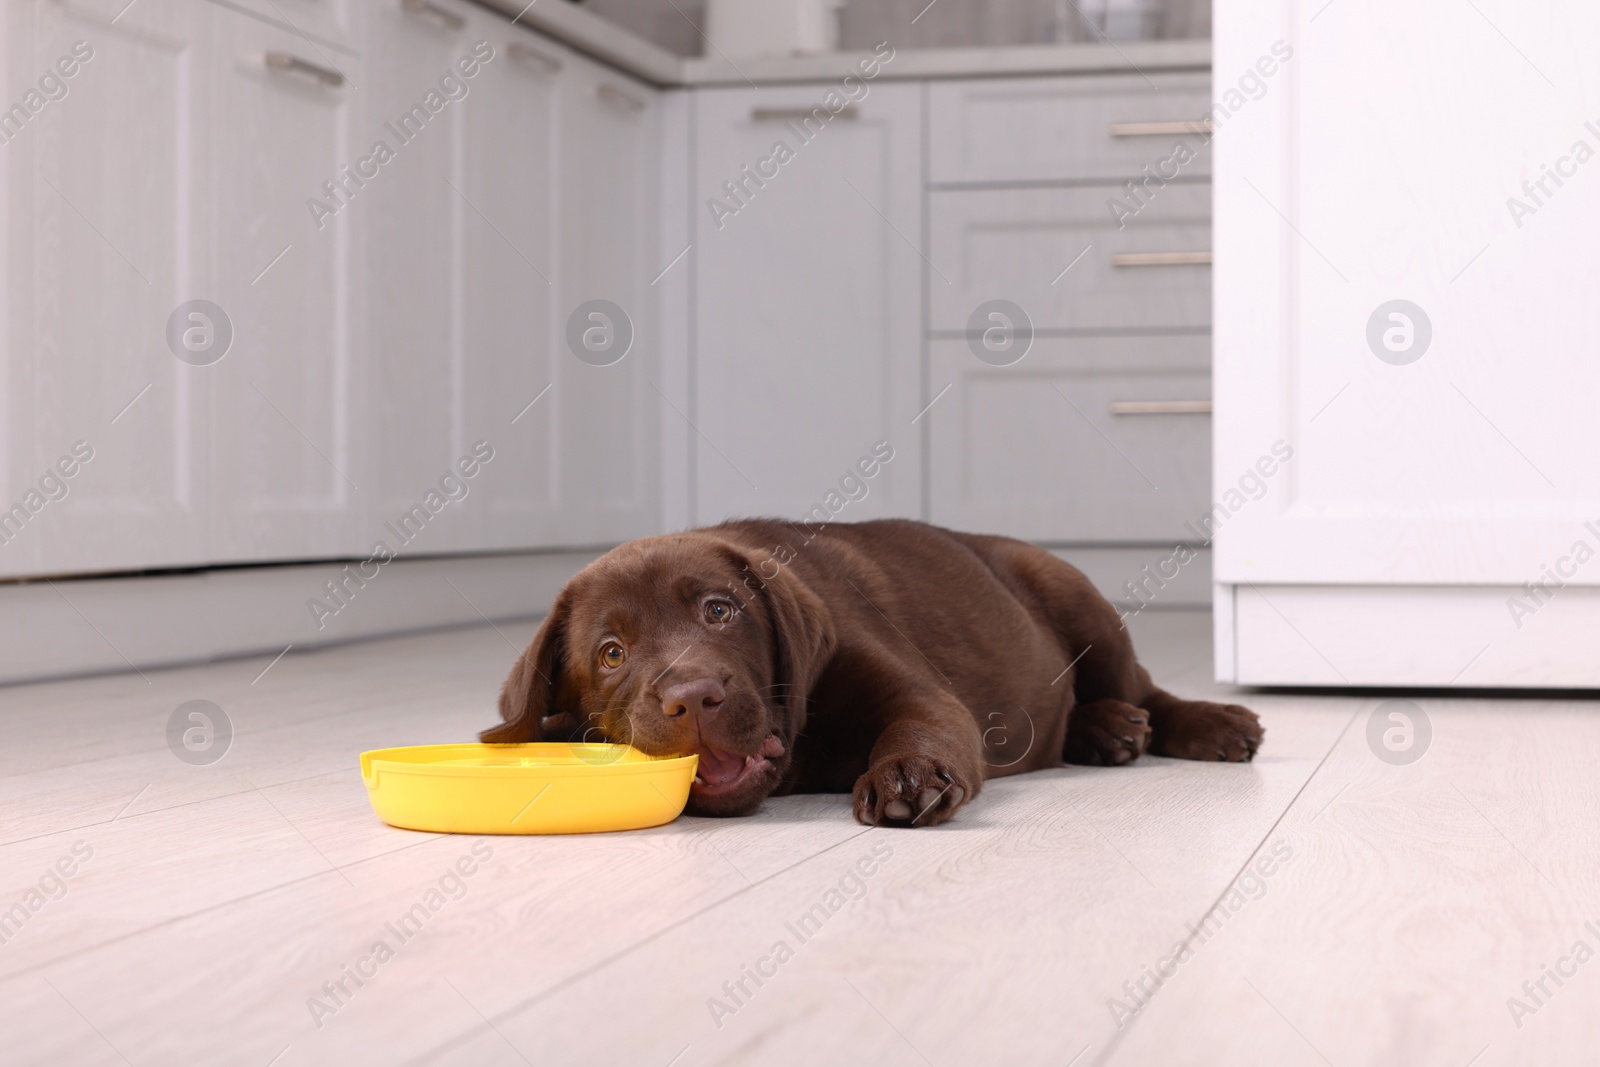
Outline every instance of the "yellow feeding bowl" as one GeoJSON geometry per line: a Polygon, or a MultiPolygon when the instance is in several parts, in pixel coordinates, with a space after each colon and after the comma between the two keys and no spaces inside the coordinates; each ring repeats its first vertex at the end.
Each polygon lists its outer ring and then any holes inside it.
{"type": "Polygon", "coordinates": [[[361,770],[374,811],[386,822],[397,827],[434,832],[485,834],[546,834],[615,831],[652,827],[673,821],[685,807],[699,757],[656,758],[625,745],[549,743],[522,744],[455,744],[401,747],[369,751],[361,754],[361,770]]]}

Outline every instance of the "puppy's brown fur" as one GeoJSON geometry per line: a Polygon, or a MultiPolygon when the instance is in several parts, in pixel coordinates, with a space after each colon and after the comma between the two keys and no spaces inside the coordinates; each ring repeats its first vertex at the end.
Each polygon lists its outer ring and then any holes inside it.
{"type": "Polygon", "coordinates": [[[927,826],[945,821],[979,792],[986,778],[1072,763],[1122,764],[1146,752],[1185,759],[1248,761],[1264,735],[1256,716],[1244,707],[1180,699],[1156,687],[1138,661],[1116,611],[1079,571],[1042,549],[1009,538],[964,534],[901,519],[814,527],[776,520],[749,520],[626,543],[582,570],[561,592],[526,653],[517,660],[500,696],[501,724],[482,733],[487,742],[585,739],[629,743],[653,755],[700,753],[700,778],[690,792],[690,812],[721,815],[748,813],[768,795],[802,792],[853,792],[855,816],[864,823],[927,826]]]}

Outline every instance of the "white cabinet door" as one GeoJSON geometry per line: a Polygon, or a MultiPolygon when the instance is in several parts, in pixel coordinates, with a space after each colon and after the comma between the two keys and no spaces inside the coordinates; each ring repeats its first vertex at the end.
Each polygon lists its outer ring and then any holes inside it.
{"type": "MultiPolygon", "coordinates": [[[[212,553],[217,562],[319,558],[355,555],[371,547],[364,528],[365,426],[362,212],[364,190],[348,178],[376,137],[357,100],[366,73],[358,58],[310,43],[299,35],[218,7],[213,61],[215,144],[213,208],[218,301],[233,323],[232,351],[214,366],[213,476],[216,487],[212,553]]],[[[410,163],[403,147],[390,167],[410,163]]]]}
{"type": "Polygon", "coordinates": [[[181,362],[167,346],[167,320],[179,303],[213,296],[206,207],[209,185],[206,74],[210,7],[179,0],[143,4],[112,23],[122,5],[108,0],[81,4],[6,5],[7,101],[21,101],[31,91],[39,109],[19,124],[14,110],[6,120],[8,318],[5,392],[7,476],[0,518],[0,573],[7,575],[195,565],[206,557],[206,370],[181,362]]]}
{"type": "MultiPolygon", "coordinates": [[[[574,76],[570,53],[499,17],[467,4],[440,0],[422,12],[395,0],[371,11],[369,55],[380,136],[396,139],[403,116],[412,115],[421,128],[371,186],[368,251],[372,279],[370,388],[369,527],[389,543],[416,507],[448,500],[420,534],[405,526],[407,552],[529,548],[596,536],[573,524],[574,508],[563,504],[560,430],[569,401],[555,384],[558,349],[555,229],[560,91],[574,76]],[[429,92],[440,111],[425,119],[429,92]]],[[[597,420],[577,417],[570,422],[583,427],[597,420]]]]}
{"type": "Polygon", "coordinates": [[[697,150],[694,162],[696,297],[695,389],[692,409],[681,414],[693,424],[694,519],[703,523],[763,514],[797,518],[828,498],[878,440],[890,442],[895,458],[868,484],[867,496],[842,508],[841,520],[922,515],[919,428],[912,421],[926,402],[920,371],[921,325],[919,286],[926,270],[935,302],[947,287],[937,267],[923,258],[921,212],[921,89],[911,84],[875,84],[861,104],[822,123],[809,117],[825,98],[826,87],[704,90],[695,95],[697,150]]]}
{"type": "Polygon", "coordinates": [[[1194,527],[1205,517],[1210,486],[1209,419],[1204,409],[1210,396],[1209,337],[1183,336],[1036,338],[1024,358],[1003,367],[979,358],[965,340],[936,340],[931,347],[932,389],[948,391],[921,421],[929,423],[931,519],[939,524],[1051,543],[1172,545],[1206,540],[1194,527]]]}
{"type": "MultiPolygon", "coordinates": [[[[1220,633],[1234,632],[1234,644],[1219,648],[1219,672],[1249,681],[1535,684],[1553,681],[1534,645],[1560,642],[1559,632],[1529,641],[1543,627],[1571,626],[1582,589],[1560,588],[1532,597],[1523,587],[1565,558],[1560,586],[1600,585],[1600,563],[1577,564],[1574,545],[1600,546],[1591,523],[1600,515],[1600,423],[1593,417],[1600,390],[1592,295],[1600,288],[1600,201],[1593,175],[1600,82],[1586,57],[1600,41],[1600,8],[1551,2],[1495,6],[1493,28],[1439,0],[1396,6],[1363,0],[1326,11],[1257,0],[1230,0],[1217,10],[1218,75],[1249,69],[1276,39],[1296,45],[1266,95],[1225,120],[1216,143],[1216,488],[1219,496],[1280,439],[1294,454],[1264,499],[1231,505],[1216,546],[1220,633]],[[1475,607],[1409,615],[1396,607],[1466,586],[1489,591],[1475,607]],[[1347,594],[1337,606],[1317,589],[1372,590],[1369,611],[1347,594]],[[1322,650],[1302,658],[1270,655],[1275,640],[1322,650]],[[1538,615],[1515,619],[1508,604],[1528,598],[1538,615]]],[[[1588,685],[1600,680],[1588,655],[1588,685]]]]}
{"type": "Polygon", "coordinates": [[[557,400],[559,497],[563,511],[558,533],[569,544],[609,544],[654,532],[657,522],[656,434],[659,400],[654,382],[659,351],[653,275],[665,265],[657,251],[656,177],[659,155],[654,91],[575,55],[562,75],[559,175],[560,222],[557,289],[559,349],[551,399],[557,400]]]}
{"type": "Polygon", "coordinates": [[[460,250],[464,260],[461,330],[464,393],[462,444],[488,441],[496,457],[472,483],[471,494],[462,504],[471,520],[475,549],[513,549],[558,544],[572,536],[561,496],[560,441],[566,391],[556,384],[561,362],[570,359],[561,341],[557,301],[561,273],[556,251],[560,101],[571,70],[571,54],[498,16],[480,14],[471,37],[491,45],[495,57],[476,78],[464,111],[464,167],[458,193],[450,191],[462,222],[460,250]]]}
{"type": "Polygon", "coordinates": [[[465,5],[439,0],[431,13],[408,10],[399,0],[384,0],[369,8],[365,128],[395,152],[392,161],[367,166],[372,175],[352,209],[366,224],[369,291],[367,384],[369,451],[365,490],[367,535],[408,553],[457,550],[472,547],[472,532],[460,503],[440,504],[442,493],[427,500],[466,449],[462,229],[469,209],[462,199],[466,136],[471,111],[480,107],[483,72],[471,49],[480,36],[468,18],[478,13],[465,5]],[[475,77],[465,78],[455,66],[464,57],[475,77]],[[408,519],[420,505],[426,520],[408,519]]]}

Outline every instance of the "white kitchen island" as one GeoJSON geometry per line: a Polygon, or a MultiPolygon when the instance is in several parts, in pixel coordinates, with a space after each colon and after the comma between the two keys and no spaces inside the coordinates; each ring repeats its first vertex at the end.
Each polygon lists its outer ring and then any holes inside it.
{"type": "Polygon", "coordinates": [[[1215,563],[1218,678],[1250,684],[1593,687],[1600,684],[1600,425],[1595,294],[1600,282],[1600,80],[1585,57],[1600,38],[1600,11],[1567,2],[1487,7],[1475,14],[1444,4],[1222,2],[1217,6],[1217,84],[1251,68],[1276,40],[1294,45],[1271,91],[1220,126],[1216,143],[1215,500],[1220,501],[1275,445],[1293,452],[1260,495],[1246,494],[1220,518],[1215,563]]]}

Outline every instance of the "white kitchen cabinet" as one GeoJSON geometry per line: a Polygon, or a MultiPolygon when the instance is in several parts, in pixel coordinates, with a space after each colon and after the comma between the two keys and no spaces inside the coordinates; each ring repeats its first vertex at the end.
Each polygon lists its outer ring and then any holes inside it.
{"type": "Polygon", "coordinates": [[[1003,367],[979,359],[964,340],[938,340],[931,345],[932,390],[948,390],[924,418],[930,425],[931,519],[941,525],[1010,535],[1044,543],[1171,545],[1204,541],[1191,527],[1206,514],[1210,486],[1209,421],[1204,409],[1210,395],[1209,338],[1201,336],[1038,338],[1020,361],[1003,367]]]}
{"type": "Polygon", "coordinates": [[[99,49],[68,84],[71,91],[13,137],[7,153],[8,289],[4,423],[6,491],[25,509],[0,557],[0,574],[62,573],[365,556],[446,479],[481,440],[496,456],[406,550],[409,554],[612,543],[655,531],[658,519],[655,271],[659,270],[656,92],[473,4],[304,0],[257,7],[156,0],[122,14],[110,1],[6,10],[7,66],[17,98],[80,37],[99,49]],[[220,305],[213,335],[229,337],[220,360],[170,351],[167,320],[181,303],[199,299],[220,305]],[[623,309],[616,360],[572,352],[567,320],[595,299],[623,309]],[[56,502],[28,494],[78,439],[95,452],[56,502]],[[102,166],[105,151],[126,165],[102,166]]]}
{"type": "Polygon", "coordinates": [[[1093,75],[939,83],[929,87],[929,254],[949,283],[929,282],[929,393],[939,398],[924,418],[929,440],[929,514],[937,522],[1098,553],[1096,577],[1113,594],[1140,573],[1119,573],[1134,545],[1169,553],[1175,545],[1203,546],[1210,478],[1211,197],[1208,152],[1198,126],[1208,109],[1208,75],[1164,72],[1158,90],[1141,77],[1093,75]],[[1000,338],[1015,349],[991,352],[968,330],[1011,327],[1000,338]],[[1176,156],[1186,162],[1161,168],[1161,159],[1176,156]],[[1127,183],[1139,183],[1141,196],[1131,199],[1127,183]]]}
{"type": "Polygon", "coordinates": [[[418,504],[478,441],[487,441],[495,456],[466,486],[466,497],[444,509],[406,551],[486,550],[613,542],[653,531],[655,502],[650,373],[656,345],[646,268],[654,259],[651,191],[655,149],[651,92],[474,6],[441,0],[422,12],[396,1],[373,9],[370,47],[380,118],[392,125],[465,58],[477,72],[452,90],[465,95],[444,105],[373,186],[369,220],[369,258],[376,293],[371,312],[372,491],[368,523],[377,532],[418,504]],[[624,359],[604,367],[582,362],[567,345],[566,320],[579,305],[598,298],[626,309],[633,336],[624,359]]]}
{"type": "Polygon", "coordinates": [[[1114,405],[1204,400],[1203,339],[1209,324],[1205,163],[1117,228],[1103,203],[1120,175],[1163,139],[1161,116],[1198,110],[1204,76],[1178,73],[1165,97],[1111,76],[925,84],[870,82],[868,95],[824,120],[830,85],[697,90],[683,94],[681,180],[692,196],[682,232],[663,226],[662,93],[466,0],[140,1],[111,25],[119,0],[7,8],[8,72],[19,96],[48,52],[94,32],[107,42],[76,82],[7,148],[6,477],[14,500],[81,437],[97,456],[0,556],[9,575],[365,557],[432,493],[481,439],[496,455],[404,550],[408,555],[611,544],[657,531],[668,492],[675,523],[763,513],[799,518],[825,503],[843,520],[912,515],[1060,543],[1142,543],[1180,537],[1205,479],[1201,411],[1116,415],[1114,405]],[[1029,360],[1003,369],[975,360],[961,335],[974,306],[996,296],[1021,300],[1040,332],[1029,360]],[[172,310],[191,300],[215,301],[230,339],[222,359],[177,358],[166,337],[172,310]],[[862,487],[856,468],[882,441],[894,454],[862,487]],[[673,331],[672,373],[662,358],[665,319],[673,331]],[[102,423],[106,444],[74,427],[102,423]],[[666,463],[662,441],[689,442],[666,463]],[[127,166],[100,165],[107,144],[127,166]]]}
{"type": "Polygon", "coordinates": [[[359,59],[325,43],[215,4],[163,0],[150,4],[37,5],[10,35],[14,71],[32,70],[85,38],[96,53],[68,82],[69,94],[46,107],[9,147],[11,272],[12,330],[8,336],[8,414],[26,422],[35,454],[19,465],[33,482],[79,438],[95,451],[63,499],[42,509],[34,549],[19,537],[6,572],[82,573],[353,554],[360,547],[360,481],[364,473],[360,240],[347,210],[318,230],[305,206],[353,155],[358,114],[353,96],[364,75],[359,59]]]}
{"type": "Polygon", "coordinates": [[[474,546],[480,550],[525,548],[571,542],[558,465],[563,452],[558,432],[574,418],[565,392],[553,386],[564,357],[558,301],[562,273],[557,247],[561,98],[571,61],[569,52],[496,16],[477,13],[473,40],[488,40],[496,58],[480,73],[463,113],[465,164],[455,209],[462,221],[463,282],[460,294],[464,392],[462,443],[489,440],[497,457],[474,483],[464,506],[471,525],[474,546]]]}
{"type": "MultiPolygon", "coordinates": [[[[436,0],[428,10],[409,8],[399,0],[384,0],[369,7],[366,51],[370,80],[364,129],[396,152],[392,161],[367,168],[376,171],[351,207],[366,233],[366,266],[370,287],[367,339],[371,356],[366,365],[369,452],[364,499],[367,536],[400,548],[384,523],[398,525],[467,451],[466,400],[469,388],[464,313],[466,257],[462,229],[470,224],[465,175],[473,168],[466,135],[494,62],[484,69],[473,54],[473,43],[481,39],[475,7],[446,0],[436,0]],[[455,67],[464,57],[477,74],[468,80],[455,67]],[[438,113],[425,104],[430,91],[438,113]]],[[[406,552],[440,552],[473,547],[473,537],[465,508],[466,500],[446,508],[420,528],[406,552]]]]}
{"type": "Polygon", "coordinates": [[[5,9],[6,101],[21,101],[48,76],[64,91],[19,126],[8,116],[5,151],[7,252],[4,381],[5,455],[0,576],[189,565],[205,557],[209,458],[204,446],[210,386],[205,370],[181,364],[166,347],[167,317],[181,301],[212,294],[212,241],[206,211],[210,102],[204,92],[210,33],[209,7],[184,0],[154,0],[111,20],[124,5],[109,0],[76,4],[8,4],[5,9]],[[83,465],[70,457],[78,441],[92,458],[83,465]]]}
{"type": "Polygon", "coordinates": [[[1218,498],[1278,440],[1294,451],[1267,495],[1231,510],[1216,542],[1217,675],[1249,684],[1600,685],[1592,638],[1600,631],[1600,563],[1583,561],[1599,550],[1600,480],[1593,294],[1600,285],[1600,216],[1590,163],[1574,160],[1576,141],[1595,142],[1586,121],[1600,112],[1600,82],[1584,59],[1600,41],[1600,9],[1542,2],[1495,8],[1493,30],[1437,0],[1399,6],[1363,1],[1318,11],[1255,0],[1230,0],[1217,6],[1217,69],[1246,70],[1274,39],[1300,44],[1268,94],[1228,120],[1216,139],[1217,278],[1215,479],[1218,498]],[[1469,165],[1440,166],[1469,146],[1469,165]]]}
{"type": "MultiPolygon", "coordinates": [[[[658,520],[656,471],[659,397],[655,387],[660,344],[653,277],[667,263],[657,246],[656,186],[660,154],[656,94],[646,86],[574,54],[561,73],[558,263],[553,277],[558,303],[552,398],[556,400],[561,541],[570,544],[608,544],[655,532],[658,520]],[[593,304],[605,300],[621,313],[593,304]]],[[[538,295],[537,279],[528,286],[538,295]]]]}
{"type": "MultiPolygon", "coordinates": [[[[344,180],[345,169],[368,152],[373,136],[356,87],[365,81],[365,66],[357,57],[318,47],[297,34],[217,6],[211,90],[216,127],[212,207],[217,300],[233,321],[232,350],[211,369],[214,392],[212,455],[215,491],[211,554],[216,563],[354,556],[371,547],[364,524],[367,447],[366,410],[365,280],[360,189],[346,198],[330,196],[324,183],[344,180]],[[307,203],[314,197],[337,211],[317,219],[307,203]]],[[[390,167],[410,163],[403,153],[390,167]]]]}
{"type": "Polygon", "coordinates": [[[868,484],[868,496],[841,508],[840,521],[922,514],[920,428],[912,423],[926,402],[921,374],[921,287],[924,271],[933,271],[933,300],[943,299],[946,283],[924,257],[921,212],[922,111],[920,86],[873,83],[865,100],[824,123],[810,117],[829,87],[702,90],[695,97],[695,385],[692,410],[680,413],[693,424],[693,520],[709,524],[729,517],[767,514],[798,518],[826,499],[878,441],[889,441],[894,457],[868,484]]]}

